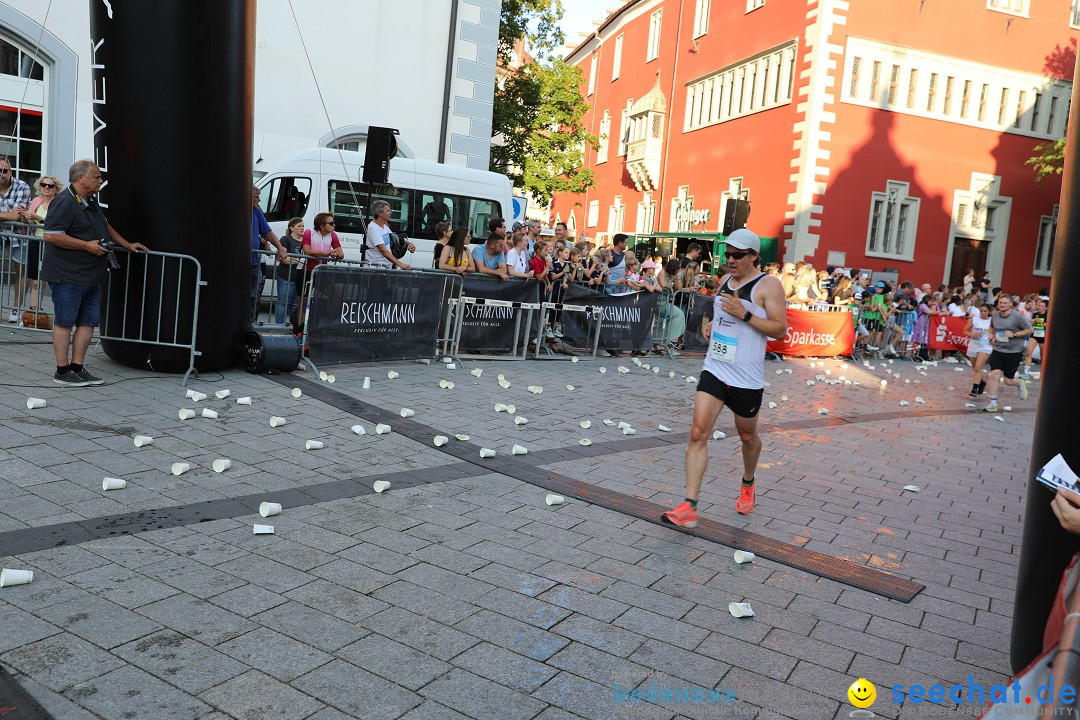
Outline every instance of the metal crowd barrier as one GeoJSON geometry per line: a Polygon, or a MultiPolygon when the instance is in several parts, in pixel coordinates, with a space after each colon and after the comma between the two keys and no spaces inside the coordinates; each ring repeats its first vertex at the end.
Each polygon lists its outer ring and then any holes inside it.
{"type": "MultiPolygon", "coordinates": [[[[682,337],[682,349],[687,352],[704,354],[708,348],[708,339],[703,336],[701,332],[702,322],[705,317],[711,317],[711,310],[715,301],[715,296],[706,294],[693,290],[678,290],[673,293],[674,306],[682,311],[685,328],[682,337]]],[[[675,322],[679,321],[676,315],[675,322]]]]}
{"type": "MultiPolygon", "coordinates": [[[[480,297],[476,294],[467,294],[463,291],[457,298],[451,299],[448,310],[456,316],[453,346],[455,353],[466,359],[509,360],[527,360],[534,313],[540,312],[541,302],[537,302],[480,297]],[[474,352],[463,354],[461,349],[462,337],[466,316],[470,311],[474,313],[482,312],[477,308],[502,308],[513,312],[513,337],[511,345],[504,351],[492,352],[493,345],[485,347],[470,347],[474,352]],[[490,352],[483,352],[486,348],[490,352]]],[[[489,282],[498,287],[505,283],[536,284],[535,280],[525,280],[514,278],[508,280],[494,279],[490,276],[475,274],[470,275],[470,281],[489,282]]],[[[491,310],[492,315],[499,314],[503,311],[491,310]]]]}
{"type": "Polygon", "coordinates": [[[307,276],[302,343],[309,350],[308,361],[317,372],[319,365],[388,360],[457,356],[456,345],[458,322],[450,308],[462,305],[463,278],[456,273],[429,269],[399,270],[366,263],[326,263],[315,267],[307,276]]]}
{"type": "Polygon", "coordinates": [[[207,284],[202,278],[201,265],[197,259],[188,255],[153,251],[132,253],[118,247],[115,251],[120,267],[119,271],[109,272],[102,289],[99,335],[101,339],[149,345],[186,349],[189,355],[188,368],[184,373],[182,385],[186,384],[192,372],[198,375],[194,359],[202,354],[196,347],[201,288],[207,284]],[[118,313],[112,312],[113,283],[122,283],[122,307],[118,313]],[[181,326],[189,324],[184,314],[190,301],[190,335],[181,326]],[[140,306],[132,308],[131,295],[141,298],[140,306]],[[132,292],[133,275],[141,291],[132,292]],[[138,267],[135,263],[141,264],[141,281],[138,267]]]}
{"type": "Polygon", "coordinates": [[[0,234],[3,247],[0,256],[0,322],[6,321],[31,330],[50,330],[52,313],[51,293],[46,293],[46,284],[38,280],[45,242],[43,238],[34,234],[38,227],[17,223],[4,223],[6,230],[0,234]]]}
{"type": "Polygon", "coordinates": [[[545,336],[550,339],[561,339],[562,320],[566,312],[585,312],[588,319],[587,345],[585,349],[587,357],[596,358],[600,337],[600,331],[603,321],[604,309],[600,307],[562,302],[563,289],[560,283],[553,283],[551,288],[542,295],[541,312],[535,343],[534,359],[561,359],[545,341],[545,336]],[[551,334],[546,333],[549,326],[553,329],[551,334]]]}
{"type": "MultiPolygon", "coordinates": [[[[186,384],[195,369],[195,360],[201,353],[196,347],[200,290],[206,283],[202,278],[201,266],[197,259],[188,255],[160,252],[130,253],[120,247],[112,251],[121,268],[108,273],[102,287],[99,328],[95,336],[99,339],[175,348],[187,351],[188,360],[182,383],[186,384]],[[123,306],[113,309],[112,304],[115,293],[123,306]],[[133,307],[132,296],[142,298],[138,307],[133,307]],[[191,314],[190,333],[185,329],[189,326],[187,313],[191,314]]],[[[13,223],[14,232],[1,232],[3,251],[0,255],[0,313],[9,313],[7,319],[29,330],[51,331],[54,312],[50,293],[45,291],[48,284],[38,279],[47,243],[37,234],[23,234],[41,228],[13,223]]]]}
{"type": "Polygon", "coordinates": [[[363,261],[340,259],[330,259],[297,253],[286,255],[293,262],[286,265],[280,259],[276,250],[252,250],[253,254],[260,256],[260,279],[255,297],[251,299],[251,317],[252,325],[278,325],[289,324],[295,327],[302,324],[301,310],[310,280],[310,272],[306,270],[307,259],[326,260],[326,265],[377,268],[382,267],[363,261]],[[283,274],[295,284],[293,300],[296,304],[296,310],[291,310],[290,298],[287,290],[283,300],[278,281],[277,272],[280,266],[287,268],[283,274]],[[279,314],[279,305],[282,301],[287,305],[279,314]],[[276,319],[280,313],[282,320],[276,319]]]}

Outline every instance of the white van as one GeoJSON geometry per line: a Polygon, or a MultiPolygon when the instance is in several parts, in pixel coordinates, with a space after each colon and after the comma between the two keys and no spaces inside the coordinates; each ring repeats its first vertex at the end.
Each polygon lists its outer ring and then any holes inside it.
{"type": "Polygon", "coordinates": [[[346,259],[363,260],[366,224],[371,219],[368,210],[371,200],[386,200],[391,206],[391,229],[406,234],[416,247],[416,252],[407,254],[402,260],[417,269],[433,267],[434,225],[441,220],[449,220],[453,227],[466,226],[471,230],[473,243],[484,243],[490,219],[509,217],[513,210],[511,182],[505,175],[405,157],[401,151],[390,161],[389,185],[369,185],[361,181],[364,153],[326,148],[312,148],[281,153],[259,161],[254,168],[255,183],[261,190],[260,204],[271,227],[280,238],[286,233],[288,219],[302,217],[308,230],[314,227],[314,217],[321,212],[332,212],[346,259]]]}

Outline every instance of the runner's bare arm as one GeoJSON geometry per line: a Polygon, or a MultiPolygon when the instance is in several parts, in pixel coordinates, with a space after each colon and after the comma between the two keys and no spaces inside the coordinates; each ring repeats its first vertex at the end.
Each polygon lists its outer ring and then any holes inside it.
{"type": "Polygon", "coordinates": [[[787,331],[785,294],[782,285],[779,280],[771,276],[767,276],[760,281],[760,293],[761,303],[766,312],[767,318],[761,318],[753,315],[748,322],[752,327],[769,337],[776,339],[783,338],[787,331]]]}

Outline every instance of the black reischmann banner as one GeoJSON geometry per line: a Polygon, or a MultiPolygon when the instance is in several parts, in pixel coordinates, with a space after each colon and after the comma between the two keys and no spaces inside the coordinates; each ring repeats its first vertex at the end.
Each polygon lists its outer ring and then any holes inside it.
{"type": "Polygon", "coordinates": [[[310,309],[307,326],[309,355],[315,365],[425,358],[434,357],[439,318],[444,305],[442,279],[417,273],[322,265],[312,275],[310,309]]]}
{"type": "Polygon", "coordinates": [[[533,313],[530,333],[534,335],[540,312],[531,306],[538,306],[540,299],[540,284],[535,281],[525,281],[514,279],[507,281],[489,276],[470,274],[464,278],[463,297],[484,298],[484,303],[465,303],[459,350],[466,353],[491,352],[514,352],[521,349],[531,339],[526,336],[526,313],[533,313]],[[514,344],[515,327],[519,327],[517,349],[514,344]],[[530,308],[514,307],[514,303],[525,303],[530,308]],[[520,316],[520,326],[516,325],[520,316]]]}
{"type": "MultiPolygon", "coordinates": [[[[652,349],[653,325],[656,307],[656,294],[649,292],[632,292],[620,294],[597,293],[583,286],[570,284],[563,295],[563,303],[604,308],[604,314],[600,329],[599,348],[624,351],[637,350],[647,351],[652,349]]],[[[587,347],[591,321],[596,319],[593,313],[565,311],[561,313],[564,338],[568,344],[579,347],[587,347]]]]}

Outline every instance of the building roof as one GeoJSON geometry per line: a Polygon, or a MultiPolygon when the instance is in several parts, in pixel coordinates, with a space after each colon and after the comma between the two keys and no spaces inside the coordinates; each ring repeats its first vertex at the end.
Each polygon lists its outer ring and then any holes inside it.
{"type": "Polygon", "coordinates": [[[609,14],[605,20],[599,24],[595,30],[582,40],[565,56],[564,61],[569,63],[571,58],[585,45],[591,40],[598,37],[605,28],[613,22],[621,15],[633,7],[648,0],[623,0],[621,7],[609,14]]]}

